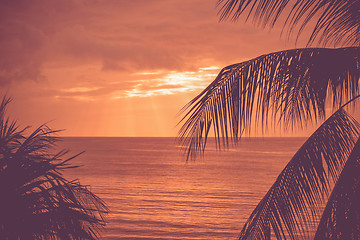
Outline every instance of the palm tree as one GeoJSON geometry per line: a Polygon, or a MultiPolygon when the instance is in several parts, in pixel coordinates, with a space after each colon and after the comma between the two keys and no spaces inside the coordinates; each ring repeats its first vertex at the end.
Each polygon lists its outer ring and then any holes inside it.
{"type": "Polygon", "coordinates": [[[10,101],[9,98],[4,97],[0,106],[0,233],[1,239],[97,239],[97,230],[105,225],[104,215],[107,211],[104,202],[90,191],[87,187],[82,185],[77,181],[69,181],[62,176],[63,170],[75,167],[68,162],[76,156],[64,159],[66,151],[55,153],[53,149],[59,138],[52,136],[57,133],[43,124],[28,136],[24,136],[27,129],[20,129],[15,122],[6,117],[6,108],[10,101]]]}
{"type": "Polygon", "coordinates": [[[186,113],[181,121],[183,125],[179,132],[179,141],[185,148],[189,159],[204,151],[209,132],[213,128],[217,145],[221,147],[237,141],[246,133],[250,134],[250,129],[257,127],[264,129],[279,127],[286,129],[306,128],[309,123],[318,123],[323,122],[294,155],[247,220],[238,239],[270,239],[272,235],[279,239],[288,239],[309,238],[309,231],[316,230],[315,239],[360,239],[360,143],[359,139],[360,125],[346,110],[350,106],[354,107],[359,96],[360,58],[360,20],[360,0],[354,0],[218,0],[221,21],[230,17],[235,20],[246,13],[247,20],[251,18],[261,26],[274,26],[285,13],[284,30],[289,36],[296,31],[299,36],[312,20],[316,23],[309,40],[307,48],[287,50],[263,55],[248,61],[228,66],[221,70],[215,80],[183,109],[186,113]],[[343,48],[310,48],[316,42],[324,47],[329,44],[335,46],[343,45],[343,48]]]}

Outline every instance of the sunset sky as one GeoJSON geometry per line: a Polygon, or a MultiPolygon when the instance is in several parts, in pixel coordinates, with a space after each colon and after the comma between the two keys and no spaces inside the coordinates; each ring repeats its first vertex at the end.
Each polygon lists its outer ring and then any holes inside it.
{"type": "MultiPolygon", "coordinates": [[[[157,137],[176,136],[178,129],[176,125],[181,118],[177,115],[181,108],[213,80],[222,67],[258,56],[262,54],[295,47],[294,41],[286,41],[285,37],[280,37],[280,29],[264,30],[256,27],[251,23],[225,21],[220,23],[217,15],[216,0],[36,0],[32,1],[4,0],[0,4],[0,50],[2,54],[0,61],[0,81],[2,94],[6,93],[14,99],[9,110],[11,117],[16,118],[21,125],[37,126],[48,121],[51,128],[67,130],[61,135],[68,136],[151,136],[157,137]]],[[[304,43],[296,46],[303,47],[304,43]]]]}

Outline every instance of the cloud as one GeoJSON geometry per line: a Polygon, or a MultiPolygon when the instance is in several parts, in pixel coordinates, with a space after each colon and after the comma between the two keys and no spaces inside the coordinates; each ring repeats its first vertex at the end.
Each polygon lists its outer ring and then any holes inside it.
{"type": "Polygon", "coordinates": [[[174,136],[174,116],[177,111],[214,79],[222,67],[270,52],[284,49],[284,41],[279,41],[278,33],[269,33],[255,28],[250,24],[223,22],[219,23],[214,1],[196,0],[188,1],[178,0],[42,0],[1,0],[0,5],[0,50],[2,54],[0,61],[0,91],[4,92],[8,91],[18,104],[13,114],[28,124],[39,123],[49,119],[59,119],[59,127],[71,129],[71,135],[79,135],[144,136],[142,130],[149,129],[148,136],[158,136],[163,129],[167,136],[174,136]]]}
{"type": "Polygon", "coordinates": [[[28,79],[39,80],[46,78],[41,74],[42,58],[42,47],[47,37],[38,29],[32,26],[14,21],[7,21],[5,22],[1,22],[0,27],[0,51],[2,55],[0,59],[0,84],[3,85],[7,84],[15,80],[20,81],[28,79]]]}
{"type": "MultiPolygon", "coordinates": [[[[198,91],[203,88],[213,80],[220,69],[216,67],[208,67],[206,68],[201,68],[195,71],[186,71],[182,72],[176,71],[166,71],[166,70],[151,72],[143,72],[130,74],[119,76],[117,81],[105,81],[101,78],[91,78],[91,72],[89,76],[83,75],[78,76],[76,83],[70,83],[66,81],[62,83],[62,87],[58,88],[59,84],[49,85],[42,89],[32,90],[28,87],[26,92],[32,91],[43,92],[47,92],[49,97],[55,98],[58,100],[68,100],[70,99],[83,101],[87,100],[116,99],[134,97],[138,98],[143,97],[166,95],[171,95],[179,93],[198,91]]],[[[59,80],[61,83],[61,76],[59,80]]]]}
{"type": "MultiPolygon", "coordinates": [[[[141,0],[129,1],[125,0],[113,1],[78,0],[60,1],[35,0],[30,2],[13,0],[0,2],[0,33],[0,49],[4,56],[0,61],[0,84],[6,84],[11,81],[31,79],[39,81],[46,78],[50,80],[54,76],[49,76],[44,73],[49,65],[77,67],[86,64],[98,64],[99,68],[98,74],[108,71],[119,72],[131,72],[165,70],[170,71],[191,71],[216,63],[220,65],[232,63],[254,55],[254,48],[264,48],[263,40],[264,34],[250,27],[232,23],[218,23],[215,6],[200,0],[195,0],[186,4],[181,0],[159,0],[153,1],[141,0]]],[[[269,43],[277,47],[268,37],[269,43]]]]}

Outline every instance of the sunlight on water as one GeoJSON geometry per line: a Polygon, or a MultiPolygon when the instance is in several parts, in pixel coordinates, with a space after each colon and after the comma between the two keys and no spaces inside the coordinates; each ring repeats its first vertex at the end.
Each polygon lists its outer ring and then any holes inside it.
{"type": "Polygon", "coordinates": [[[279,138],[249,139],[242,141],[238,148],[220,153],[215,150],[214,144],[210,141],[208,151],[203,159],[199,159],[195,162],[186,163],[184,157],[179,151],[173,138],[66,138],[58,147],[70,149],[73,154],[86,150],[85,153],[71,162],[76,165],[82,165],[77,169],[67,170],[64,175],[72,179],[78,178],[82,184],[90,185],[92,190],[107,203],[111,211],[108,217],[108,224],[101,234],[103,239],[236,239],[243,225],[259,201],[264,195],[282,169],[305,140],[301,138],[279,138]]]}

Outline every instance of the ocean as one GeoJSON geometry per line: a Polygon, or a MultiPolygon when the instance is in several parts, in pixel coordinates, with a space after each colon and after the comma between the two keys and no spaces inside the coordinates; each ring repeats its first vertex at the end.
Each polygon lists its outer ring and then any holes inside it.
{"type": "Polygon", "coordinates": [[[78,179],[82,184],[91,186],[91,190],[106,202],[110,210],[107,219],[107,225],[101,233],[101,239],[157,239],[236,239],[246,220],[287,163],[306,139],[302,138],[259,138],[243,139],[236,148],[217,152],[213,139],[209,141],[207,150],[204,157],[188,162],[173,138],[78,138],[66,138],[58,144],[58,149],[69,149],[73,155],[85,151],[82,155],[72,160],[72,164],[82,166],[75,169],[69,169],[64,172],[65,176],[70,179],[78,179]]]}

